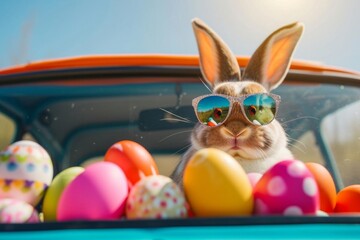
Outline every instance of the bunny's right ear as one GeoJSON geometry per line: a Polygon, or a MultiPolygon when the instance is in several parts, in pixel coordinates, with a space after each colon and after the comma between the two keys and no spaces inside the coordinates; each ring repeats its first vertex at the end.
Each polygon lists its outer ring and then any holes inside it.
{"type": "Polygon", "coordinates": [[[209,27],[203,22],[199,19],[194,19],[192,23],[198,46],[200,58],[200,65],[202,73],[206,81],[213,87],[217,84],[221,82],[230,81],[238,81],[241,79],[240,74],[240,69],[236,58],[233,54],[229,48],[217,34],[209,27]]]}

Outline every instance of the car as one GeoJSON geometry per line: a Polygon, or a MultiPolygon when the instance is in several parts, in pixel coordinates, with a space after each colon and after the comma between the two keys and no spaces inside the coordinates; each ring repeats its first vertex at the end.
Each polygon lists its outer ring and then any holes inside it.
{"type": "MultiPolygon", "coordinates": [[[[198,56],[174,55],[107,55],[102,56],[84,56],[35,62],[0,70],[0,145],[2,149],[14,142],[25,139],[37,142],[46,149],[51,157],[55,174],[73,166],[87,166],[95,161],[101,161],[109,147],[120,140],[129,140],[139,143],[149,151],[156,161],[160,174],[169,176],[190,144],[190,134],[197,120],[190,102],[196,97],[210,92],[202,80],[198,56]]],[[[314,63],[294,60],[284,83],[273,92],[281,96],[281,103],[277,118],[285,128],[289,141],[289,146],[296,158],[305,162],[315,162],[324,165],[332,175],[337,191],[360,182],[358,171],[360,164],[360,73],[314,63]]],[[[209,238],[286,239],[296,236],[300,238],[360,239],[360,215],[332,214],[328,217],[312,216],[266,216],[145,220],[81,221],[52,222],[17,224],[0,224],[1,239],[41,239],[70,238],[83,239],[107,238],[144,239],[209,238]]],[[[241,70],[247,65],[249,57],[237,57],[241,70]]],[[[41,202],[37,207],[41,212],[41,202]]]]}

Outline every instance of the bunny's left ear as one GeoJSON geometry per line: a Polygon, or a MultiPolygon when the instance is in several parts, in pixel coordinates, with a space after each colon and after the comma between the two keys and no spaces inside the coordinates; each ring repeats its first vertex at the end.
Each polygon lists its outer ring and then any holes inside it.
{"type": "Polygon", "coordinates": [[[243,79],[248,80],[256,81],[260,83],[269,91],[279,86],[284,79],[288,71],[293,53],[300,38],[303,32],[303,24],[297,22],[283,27],[274,32],[260,45],[251,58],[244,72],[243,79]]]}

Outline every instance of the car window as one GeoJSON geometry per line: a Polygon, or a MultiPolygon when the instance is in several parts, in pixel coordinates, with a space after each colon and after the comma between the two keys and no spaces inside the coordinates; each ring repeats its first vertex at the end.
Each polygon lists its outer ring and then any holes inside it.
{"type": "Polygon", "coordinates": [[[300,138],[293,142],[289,147],[291,151],[294,155],[296,159],[300,159],[305,162],[314,162],[319,163],[323,165],[325,165],[325,161],[321,152],[318,146],[317,147],[316,139],[312,131],[307,131],[307,132],[303,134],[300,138]]]}
{"type": "Polygon", "coordinates": [[[360,176],[357,170],[360,169],[360,100],[357,101],[338,110],[332,114],[329,114],[324,120],[321,129],[331,149],[344,182],[345,186],[360,183],[360,176]]]}
{"type": "Polygon", "coordinates": [[[10,144],[13,140],[15,136],[16,132],[16,125],[14,120],[9,117],[5,114],[0,111],[0,149],[3,149],[10,144]]]}
{"type": "MultiPolygon", "coordinates": [[[[358,116],[353,117],[351,123],[347,120],[345,128],[335,122],[343,116],[347,116],[350,112],[358,114],[350,109],[358,109],[359,89],[350,86],[345,92],[344,86],[324,84],[320,85],[290,84],[279,88],[276,92],[282,96],[281,110],[278,117],[288,133],[289,145],[296,158],[306,162],[316,162],[326,166],[329,159],[324,158],[324,153],[319,146],[319,142],[322,138],[324,144],[328,144],[331,150],[328,154],[334,157],[335,161],[335,166],[338,167],[343,180],[343,185],[349,185],[358,181],[358,178],[353,168],[357,166],[358,161],[351,161],[349,157],[344,157],[352,153],[353,158],[359,156],[359,152],[350,150],[359,147],[359,134],[357,122],[358,116]],[[335,138],[331,133],[335,133],[341,130],[345,136],[351,135],[352,140],[347,139],[353,144],[347,144],[339,138],[335,138]],[[346,145],[348,147],[341,147],[339,142],[346,145]],[[317,139],[320,131],[321,139],[317,139]]],[[[183,151],[177,151],[174,149],[172,153],[166,154],[153,154],[156,161],[158,163],[160,172],[165,175],[169,175],[176,164],[179,160],[183,151]]],[[[158,145],[162,145],[164,141],[169,141],[178,140],[184,137],[188,139],[191,130],[178,128],[177,124],[172,121],[174,128],[161,138],[156,140],[158,145]]],[[[160,117],[153,119],[145,118],[147,127],[164,131],[161,126],[164,122],[159,121],[160,117]],[[153,120],[154,125],[150,125],[153,120]]],[[[189,112],[185,112],[180,116],[192,118],[192,110],[190,107],[189,112]]],[[[164,113],[165,118],[176,118],[169,113],[164,113]]],[[[147,140],[148,136],[145,131],[139,134],[147,140]]],[[[185,99],[182,105],[187,105],[189,99],[185,99]]],[[[200,90],[202,86],[191,84],[200,90]]],[[[160,107],[165,108],[160,98],[160,107]]],[[[141,110],[141,103],[137,107],[141,110]]],[[[153,110],[145,110],[153,113],[153,110]]],[[[156,135],[151,135],[157,139],[156,135]]],[[[184,92],[185,96],[189,93],[184,92]]]]}
{"type": "MultiPolygon", "coordinates": [[[[191,103],[193,98],[210,92],[197,77],[187,77],[186,81],[181,77],[168,78],[159,76],[157,81],[147,81],[147,77],[113,78],[110,83],[98,81],[94,84],[90,81],[86,81],[87,84],[74,85],[49,83],[21,85],[8,87],[4,86],[0,87],[0,105],[5,102],[8,111],[16,114],[21,120],[20,126],[14,125],[5,129],[18,128],[47,149],[53,160],[57,171],[76,165],[84,164],[95,159],[102,159],[106,151],[112,144],[125,139],[136,141],[150,151],[158,164],[161,175],[169,175],[190,143],[190,134],[197,121],[191,103]]],[[[290,147],[297,159],[304,161],[318,162],[327,166],[331,155],[337,164],[345,185],[359,181],[353,167],[358,167],[360,143],[359,112],[360,90],[356,87],[331,84],[308,83],[297,81],[283,84],[273,92],[281,96],[281,101],[277,118],[287,133],[290,147]],[[319,140],[321,144],[330,148],[319,147],[319,140]]]]}
{"type": "Polygon", "coordinates": [[[321,107],[315,102],[313,106],[309,105],[309,113],[321,111],[327,108],[334,110],[327,113],[323,119],[312,119],[313,113],[308,116],[315,125],[320,123],[320,127],[316,127],[314,130],[308,131],[298,138],[290,143],[290,147],[296,158],[308,162],[315,162],[327,165],[321,150],[321,144],[316,137],[317,130],[319,130],[325,145],[329,147],[330,156],[335,160],[335,165],[341,176],[344,186],[356,184],[360,181],[360,175],[353,169],[360,169],[360,124],[360,91],[355,88],[334,85],[332,86],[326,86],[328,97],[320,103],[321,107]],[[344,88],[352,90],[348,92],[344,88]]]}

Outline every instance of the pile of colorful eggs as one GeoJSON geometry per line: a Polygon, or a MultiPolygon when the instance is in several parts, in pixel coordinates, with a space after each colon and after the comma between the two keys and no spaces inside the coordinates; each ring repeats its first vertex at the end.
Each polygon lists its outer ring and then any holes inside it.
{"type": "Polygon", "coordinates": [[[125,140],[117,143],[109,148],[102,161],[94,163],[86,167],[71,167],[61,172],[53,179],[53,167],[49,155],[39,144],[28,141],[20,141],[13,144],[0,153],[0,223],[20,223],[41,221],[35,206],[43,199],[41,207],[44,221],[96,220],[129,219],[157,219],[194,217],[216,217],[262,215],[319,215],[353,213],[360,214],[360,185],[352,185],[336,193],[334,182],[329,172],[322,165],[314,163],[305,163],[295,160],[285,160],[275,165],[263,174],[253,173],[246,174],[236,160],[226,153],[216,149],[202,149],[193,155],[184,171],[183,192],[170,178],[160,175],[155,162],[149,152],[136,142],[125,140]]]}

